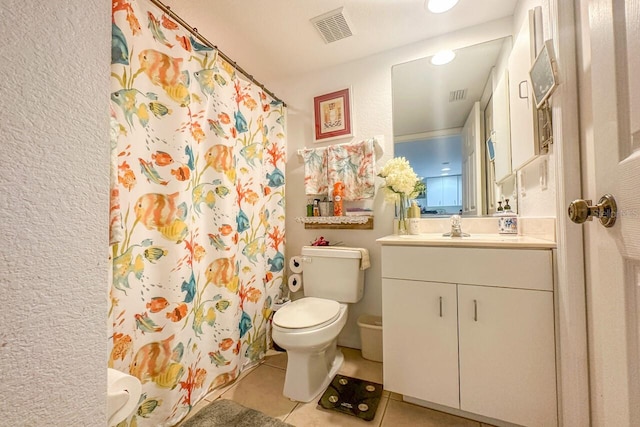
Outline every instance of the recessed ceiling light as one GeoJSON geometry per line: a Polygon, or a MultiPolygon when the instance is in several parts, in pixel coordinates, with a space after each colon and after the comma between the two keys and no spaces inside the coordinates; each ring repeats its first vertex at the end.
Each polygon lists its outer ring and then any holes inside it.
{"type": "Polygon", "coordinates": [[[450,62],[454,59],[456,55],[454,54],[456,53],[451,50],[444,50],[435,54],[431,59],[431,63],[434,65],[444,65],[450,62]]]}
{"type": "Polygon", "coordinates": [[[447,176],[450,174],[448,173],[444,172],[446,173],[442,173],[439,175],[443,176],[447,176]]]}
{"type": "Polygon", "coordinates": [[[446,167],[447,168],[442,168],[441,171],[443,172],[447,172],[451,170],[450,168],[446,167]]]}
{"type": "Polygon", "coordinates": [[[458,0],[428,0],[427,6],[428,10],[434,13],[442,13],[447,11],[454,7],[458,2],[458,0]]]}

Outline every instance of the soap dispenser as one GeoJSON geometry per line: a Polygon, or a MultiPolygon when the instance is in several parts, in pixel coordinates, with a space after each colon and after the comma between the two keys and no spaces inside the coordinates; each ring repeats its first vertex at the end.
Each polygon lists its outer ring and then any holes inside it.
{"type": "Polygon", "coordinates": [[[409,234],[414,235],[420,234],[420,217],[421,215],[420,208],[417,204],[416,201],[412,201],[408,211],[409,234]]]}
{"type": "Polygon", "coordinates": [[[511,210],[511,206],[509,204],[509,199],[505,199],[505,203],[504,210],[498,214],[498,230],[500,234],[518,234],[518,221],[517,214],[511,210]]]}

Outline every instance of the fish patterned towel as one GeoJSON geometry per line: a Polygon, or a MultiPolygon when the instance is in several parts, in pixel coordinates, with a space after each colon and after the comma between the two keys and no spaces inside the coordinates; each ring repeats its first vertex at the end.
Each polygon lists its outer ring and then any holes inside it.
{"type": "Polygon", "coordinates": [[[344,183],[345,189],[343,197],[344,200],[361,200],[375,197],[375,137],[364,141],[353,143],[329,146],[327,149],[327,160],[328,182],[329,188],[333,188],[333,184],[340,181],[344,183]]]}
{"type": "Polygon", "coordinates": [[[305,178],[304,176],[305,192],[306,195],[326,194],[328,192],[327,173],[327,148],[318,148],[314,149],[304,149],[302,153],[304,164],[305,178]]]}

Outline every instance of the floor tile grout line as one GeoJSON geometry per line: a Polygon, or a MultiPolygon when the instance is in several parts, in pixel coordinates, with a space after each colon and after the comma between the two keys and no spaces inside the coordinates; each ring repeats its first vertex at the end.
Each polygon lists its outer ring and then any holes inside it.
{"type": "Polygon", "coordinates": [[[384,418],[386,414],[387,408],[389,404],[390,398],[390,394],[386,401],[383,408],[382,409],[382,414],[380,419],[380,423],[378,426],[378,427],[382,427],[383,421],[384,423],[384,418]]]}
{"type": "Polygon", "coordinates": [[[296,402],[296,405],[291,409],[287,415],[283,420],[283,422],[287,422],[285,421],[292,415],[294,411],[300,407],[300,406],[304,404],[301,402],[296,402]]]}

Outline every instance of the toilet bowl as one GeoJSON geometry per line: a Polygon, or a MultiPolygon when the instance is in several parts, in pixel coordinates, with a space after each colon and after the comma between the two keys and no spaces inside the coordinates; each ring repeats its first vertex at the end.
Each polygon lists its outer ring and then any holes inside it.
{"type": "Polygon", "coordinates": [[[302,402],[309,402],[317,398],[327,387],[344,362],[343,354],[337,348],[337,338],[347,321],[348,303],[359,301],[363,296],[364,274],[360,268],[361,248],[331,248],[303,247],[302,253],[304,293],[305,297],[291,302],[279,309],[274,316],[272,324],[272,338],[276,344],[287,351],[288,359],[283,394],[290,399],[302,402]]]}
{"type": "Polygon", "coordinates": [[[275,314],[284,313],[278,320],[284,322],[292,317],[287,316],[287,309],[293,309],[304,308],[309,313],[313,313],[313,307],[318,308],[319,305],[325,305],[326,319],[317,324],[309,326],[310,322],[300,322],[296,328],[292,323],[287,327],[280,326],[274,317],[272,333],[274,341],[281,347],[287,350],[288,358],[287,370],[283,394],[290,399],[303,402],[310,402],[323,392],[342,365],[344,359],[342,354],[337,348],[337,338],[346,323],[348,310],[346,304],[340,304],[335,301],[327,300],[311,297],[307,297],[290,303],[275,314]]]}

